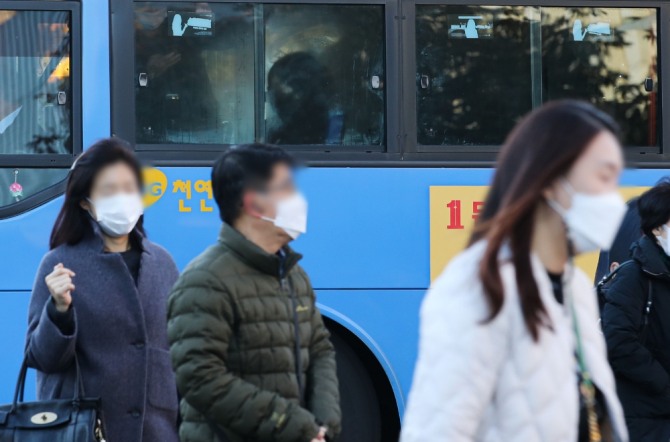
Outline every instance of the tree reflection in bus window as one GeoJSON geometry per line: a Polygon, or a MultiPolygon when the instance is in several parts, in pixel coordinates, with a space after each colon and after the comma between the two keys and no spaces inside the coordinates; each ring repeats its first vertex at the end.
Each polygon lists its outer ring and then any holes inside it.
{"type": "Polygon", "coordinates": [[[622,127],[625,144],[631,146],[657,146],[657,124],[659,115],[657,97],[657,18],[655,9],[641,8],[555,8],[542,8],[543,75],[542,92],[544,101],[566,98],[580,98],[588,100],[613,116],[622,127]]]}
{"type": "Polygon", "coordinates": [[[563,98],[575,98],[587,100],[613,115],[623,127],[625,145],[635,146],[657,146],[657,123],[659,114],[657,100],[657,72],[656,10],[644,8],[577,8],[501,6],[472,6],[418,5],[417,10],[417,141],[424,145],[493,145],[502,143],[506,134],[523,114],[546,101],[563,98]]]}
{"type": "Polygon", "coordinates": [[[312,144],[381,146],[384,142],[385,122],[383,6],[376,5],[283,5],[264,5],[265,34],[266,102],[265,132],[267,141],[278,144],[299,145],[312,144]]]}
{"type": "Polygon", "coordinates": [[[234,144],[254,141],[254,13],[252,4],[227,4],[199,2],[144,2],[135,4],[135,41],[136,141],[141,144],[234,144]]]}
{"type": "Polygon", "coordinates": [[[418,142],[425,145],[498,144],[517,120],[531,109],[531,96],[530,29],[524,18],[524,7],[496,7],[425,5],[417,5],[417,118],[418,142]]]}
{"type": "Polygon", "coordinates": [[[0,155],[17,154],[71,154],[73,149],[71,135],[71,103],[70,52],[71,48],[70,15],[69,11],[24,11],[0,10],[0,155]]]}

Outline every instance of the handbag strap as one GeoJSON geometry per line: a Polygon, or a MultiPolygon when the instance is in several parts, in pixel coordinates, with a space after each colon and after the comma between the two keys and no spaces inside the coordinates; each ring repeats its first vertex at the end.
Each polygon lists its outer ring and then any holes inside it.
{"type": "MultiPolygon", "coordinates": [[[[25,385],[27,376],[28,366],[28,354],[26,351],[22,364],[15,390],[11,411],[12,412],[16,409],[18,404],[24,402],[25,385]]],[[[74,362],[76,374],[76,380],[74,388],[74,395],[73,399],[76,401],[83,399],[85,395],[83,382],[83,378],[76,353],[74,354],[74,362]]]]}
{"type": "Polygon", "coordinates": [[[570,299],[570,304],[572,316],[573,328],[576,344],[576,353],[579,371],[580,373],[579,392],[585,402],[587,413],[587,421],[589,442],[602,442],[602,434],[596,410],[596,389],[587,365],[579,323],[574,303],[574,299],[570,299]]]}

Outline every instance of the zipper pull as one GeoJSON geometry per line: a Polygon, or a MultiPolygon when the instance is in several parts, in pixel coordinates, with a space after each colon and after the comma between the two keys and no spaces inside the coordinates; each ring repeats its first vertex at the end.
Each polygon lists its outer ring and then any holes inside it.
{"type": "Polygon", "coordinates": [[[281,278],[280,281],[281,286],[282,290],[287,291],[288,289],[288,284],[286,278],[281,278]]]}

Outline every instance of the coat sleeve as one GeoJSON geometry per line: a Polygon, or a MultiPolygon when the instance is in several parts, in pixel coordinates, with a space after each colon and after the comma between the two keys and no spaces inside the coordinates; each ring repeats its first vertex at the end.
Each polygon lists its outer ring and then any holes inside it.
{"type": "Polygon", "coordinates": [[[330,439],[336,439],[341,429],[341,417],[339,387],[334,347],[330,340],[330,334],[325,326],[321,315],[316,304],[316,300],[312,292],[313,299],[311,324],[312,328],[312,336],[309,347],[310,357],[310,363],[307,373],[307,391],[308,407],[319,422],[328,427],[328,434],[330,439]]]}
{"type": "Polygon", "coordinates": [[[72,363],[74,357],[77,338],[77,325],[75,305],[76,294],[73,294],[73,305],[71,309],[72,313],[70,321],[69,330],[64,331],[54,322],[49,312],[49,305],[52,301],[44,278],[51,272],[57,263],[48,253],[42,261],[36,275],[29,307],[29,322],[26,341],[26,348],[28,365],[45,373],[53,373],[61,371],[69,367],[72,363]]]}
{"type": "Polygon", "coordinates": [[[457,275],[460,267],[456,267],[442,276],[429,291],[421,307],[419,353],[403,426],[401,442],[423,442],[437,440],[456,442],[471,442],[478,439],[477,432],[487,406],[492,400],[500,367],[506,354],[508,321],[505,308],[491,321],[485,321],[489,314],[481,288],[476,287],[471,275],[469,282],[462,281],[463,275],[457,275]]]}
{"type": "Polygon", "coordinates": [[[610,363],[616,374],[637,384],[654,393],[662,393],[670,384],[670,376],[649,350],[641,343],[640,334],[642,327],[643,314],[648,292],[648,280],[642,274],[637,265],[631,265],[622,268],[612,282],[607,294],[607,300],[602,313],[602,327],[606,339],[610,363]]]}
{"type": "Polygon", "coordinates": [[[249,439],[282,442],[307,442],[317,435],[318,429],[314,416],[307,410],[273,392],[263,390],[235,375],[227,369],[227,353],[233,336],[234,311],[230,294],[218,279],[206,270],[188,270],[180,277],[171,294],[168,305],[168,335],[172,360],[176,375],[178,389],[182,397],[209,420],[242,435],[249,439]]]}

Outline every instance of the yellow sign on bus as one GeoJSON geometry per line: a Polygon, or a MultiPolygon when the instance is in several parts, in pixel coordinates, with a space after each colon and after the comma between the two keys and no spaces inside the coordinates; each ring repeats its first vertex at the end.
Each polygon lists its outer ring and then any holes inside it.
{"type": "MultiPolygon", "coordinates": [[[[488,189],[488,186],[430,186],[430,265],[431,281],[437,277],[452,258],[466,247],[471,231],[476,219],[482,212],[488,189]]],[[[594,275],[597,264],[598,253],[591,253],[579,257],[576,261],[578,266],[590,275],[594,275]]],[[[620,190],[622,196],[627,200],[644,192],[648,187],[627,187],[620,190]]]]}

